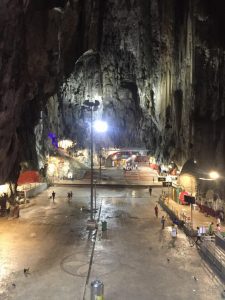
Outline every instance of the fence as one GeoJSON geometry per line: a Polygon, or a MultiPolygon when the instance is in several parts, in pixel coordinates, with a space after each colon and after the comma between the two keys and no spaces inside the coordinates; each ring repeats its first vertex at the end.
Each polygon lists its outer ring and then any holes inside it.
{"type": "MultiPolygon", "coordinates": [[[[213,236],[203,236],[203,241],[200,245],[200,254],[211,266],[216,273],[224,280],[225,280],[225,254],[223,250],[219,247],[216,246],[215,241],[215,237],[213,236]]],[[[168,214],[173,221],[176,220],[181,224],[182,220],[180,220],[179,215],[168,207],[165,202],[165,201],[161,196],[158,201],[161,206],[168,214]]],[[[183,227],[183,231],[184,231],[186,235],[191,236],[193,237],[197,235],[197,231],[192,228],[191,223],[188,222],[184,222],[183,227]]]]}
{"type": "Polygon", "coordinates": [[[47,183],[33,183],[29,184],[26,184],[22,186],[19,187],[19,193],[23,193],[25,198],[30,198],[35,196],[43,191],[47,189],[47,183]]]}
{"type": "Polygon", "coordinates": [[[225,280],[225,254],[223,250],[216,246],[214,241],[211,239],[204,238],[203,242],[200,245],[200,253],[203,258],[209,263],[217,274],[224,280],[225,280]]]}
{"type": "Polygon", "coordinates": [[[159,203],[161,206],[167,213],[170,217],[172,221],[178,223],[178,225],[182,226],[183,229],[186,235],[187,234],[189,236],[195,236],[196,234],[196,230],[193,229],[189,220],[182,220],[179,214],[179,211],[174,209],[174,211],[167,206],[165,201],[166,200],[161,197],[160,196],[159,203]]]}

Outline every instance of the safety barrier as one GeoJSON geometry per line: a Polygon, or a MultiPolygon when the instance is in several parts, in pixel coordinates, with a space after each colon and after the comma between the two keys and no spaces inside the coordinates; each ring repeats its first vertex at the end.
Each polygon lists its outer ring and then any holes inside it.
{"type": "Polygon", "coordinates": [[[200,253],[207,262],[211,265],[214,270],[221,278],[225,279],[225,253],[220,248],[216,246],[213,238],[203,237],[203,241],[200,245],[200,253]]]}
{"type": "MultiPolygon", "coordinates": [[[[225,280],[225,252],[215,245],[215,236],[204,235],[202,238],[202,242],[199,246],[200,254],[211,266],[216,273],[224,280],[225,280]]],[[[178,224],[182,225],[181,224],[182,220],[179,219],[179,216],[166,205],[162,197],[160,197],[158,202],[164,210],[165,210],[172,220],[172,221],[177,220],[178,224]]],[[[191,237],[197,236],[197,231],[193,229],[190,223],[188,223],[182,222],[184,223],[182,227],[184,232],[188,236],[193,236],[191,237]]]]}

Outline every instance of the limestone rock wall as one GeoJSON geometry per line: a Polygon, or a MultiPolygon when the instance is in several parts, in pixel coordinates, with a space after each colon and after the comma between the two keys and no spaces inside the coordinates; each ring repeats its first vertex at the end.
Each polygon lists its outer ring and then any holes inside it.
{"type": "MultiPolygon", "coordinates": [[[[36,137],[34,131],[35,125],[37,125],[40,119],[40,112],[46,112],[46,100],[56,92],[59,85],[63,80],[65,74],[70,73],[71,62],[83,52],[86,37],[81,33],[85,31],[84,14],[86,4],[81,1],[73,1],[73,7],[66,1],[55,1],[17,0],[13,1],[3,0],[0,3],[0,82],[0,182],[2,183],[8,180],[15,181],[18,175],[20,168],[20,162],[26,162],[31,167],[37,167],[37,163],[38,159],[35,145],[36,137]],[[52,8],[56,6],[64,6],[63,11],[57,11],[52,8]],[[79,28],[84,28],[82,32],[79,28]]],[[[43,142],[39,145],[39,149],[43,154],[44,143],[42,137],[38,136],[38,140],[43,142]]]]}
{"type": "Polygon", "coordinates": [[[204,167],[223,167],[225,146],[224,121],[224,69],[225,46],[224,35],[225,24],[223,0],[174,0],[170,1],[164,0],[88,0],[52,1],[19,0],[15,1],[3,0],[0,4],[0,65],[0,182],[16,179],[21,161],[27,161],[32,165],[37,166],[38,157],[44,157],[48,147],[47,138],[48,132],[53,132],[60,138],[67,137],[77,140],[81,146],[87,146],[87,127],[88,115],[82,108],[83,101],[87,99],[99,99],[101,104],[97,115],[106,118],[111,126],[106,143],[117,146],[146,146],[160,160],[174,160],[181,165],[187,158],[194,157],[204,167]]]}
{"type": "MultiPolygon", "coordinates": [[[[224,146],[224,133],[222,127],[224,95],[223,83],[224,67],[224,46],[222,30],[224,26],[223,11],[224,5],[222,1],[211,2],[195,1],[109,1],[105,1],[103,14],[101,17],[102,29],[99,47],[93,49],[81,57],[75,65],[72,74],[64,86],[63,99],[70,98],[77,111],[87,97],[101,99],[100,115],[107,119],[112,129],[109,133],[110,141],[117,146],[133,146],[140,145],[145,146],[153,152],[159,160],[175,160],[179,165],[192,156],[199,161],[200,165],[208,167],[217,167],[224,162],[223,156],[224,146]],[[212,140],[211,149],[206,144],[212,140]],[[215,131],[219,131],[215,136],[215,131]]],[[[77,127],[81,124],[77,115],[77,127]]]]}

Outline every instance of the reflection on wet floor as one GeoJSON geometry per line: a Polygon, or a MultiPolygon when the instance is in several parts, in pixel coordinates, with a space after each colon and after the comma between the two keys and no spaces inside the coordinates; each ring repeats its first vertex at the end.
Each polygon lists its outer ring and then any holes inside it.
{"type": "MultiPolygon", "coordinates": [[[[91,270],[91,276],[104,278],[108,299],[140,299],[144,300],[151,299],[143,293],[151,289],[151,284],[155,284],[154,300],[168,299],[164,293],[161,298],[161,290],[158,286],[159,279],[165,290],[174,291],[170,287],[171,283],[166,278],[180,282],[184,268],[186,285],[192,287],[192,283],[189,279],[191,272],[196,269],[195,265],[189,266],[191,261],[197,261],[197,256],[186,243],[185,237],[180,233],[174,247],[171,243],[170,230],[171,230],[169,220],[165,229],[161,230],[160,220],[154,217],[154,207],[158,192],[154,191],[153,196],[149,197],[148,189],[132,189],[98,188],[96,203],[98,210],[94,217],[98,218],[101,206],[98,232],[86,230],[87,221],[90,217],[90,188],[69,188],[73,193],[72,203],[68,203],[67,196],[68,187],[54,187],[56,194],[56,204],[52,203],[48,196],[51,190],[45,192],[35,199],[36,204],[21,211],[21,218],[17,220],[0,220],[0,284],[0,299],[7,299],[19,300],[26,299],[45,300],[49,299],[82,300],[92,251],[94,245],[93,264],[91,270]],[[101,221],[107,221],[107,230],[102,232],[101,221]],[[30,267],[30,277],[24,276],[23,269],[30,267]],[[120,297],[112,297],[115,286],[120,293],[120,297]],[[129,288],[124,288],[124,277],[129,288]],[[142,289],[143,295],[137,296],[142,289]],[[171,259],[169,264],[167,258],[171,259]],[[168,265],[174,267],[169,269],[168,265]]],[[[203,282],[207,282],[207,278],[199,271],[198,277],[202,276],[203,282]]],[[[193,299],[191,294],[188,299],[193,299]]],[[[199,297],[194,299],[204,299],[199,297]]]]}

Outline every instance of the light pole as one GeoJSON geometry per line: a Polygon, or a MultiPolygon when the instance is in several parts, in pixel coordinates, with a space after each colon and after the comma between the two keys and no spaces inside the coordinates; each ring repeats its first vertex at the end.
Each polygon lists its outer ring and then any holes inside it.
{"type": "Polygon", "coordinates": [[[93,111],[95,111],[97,110],[100,103],[98,100],[95,100],[94,102],[87,100],[85,100],[84,103],[84,107],[86,107],[91,113],[91,148],[90,146],[91,152],[91,200],[90,217],[90,221],[92,224],[94,220],[93,217],[93,182],[93,111]]]}
{"type": "Polygon", "coordinates": [[[101,150],[100,148],[99,161],[100,165],[99,172],[99,180],[101,184],[101,173],[102,161],[102,157],[101,150]]]}
{"type": "MultiPolygon", "coordinates": [[[[107,122],[106,122],[102,120],[96,120],[94,124],[94,127],[95,131],[100,133],[104,133],[108,130],[108,126],[107,122]]],[[[100,146],[99,157],[99,161],[100,165],[99,172],[99,179],[101,183],[101,174],[102,168],[101,170],[102,164],[102,149],[100,146]]]]}
{"type": "Polygon", "coordinates": [[[99,152],[98,159],[99,157],[99,183],[101,183],[102,175],[102,160],[103,162],[102,158],[103,160],[102,149],[104,149],[100,147],[99,152]]]}

